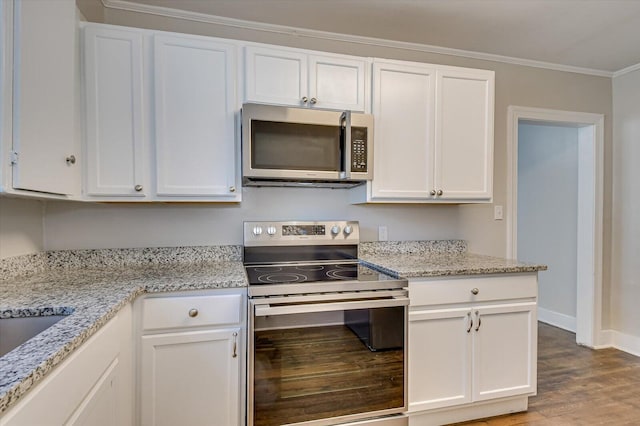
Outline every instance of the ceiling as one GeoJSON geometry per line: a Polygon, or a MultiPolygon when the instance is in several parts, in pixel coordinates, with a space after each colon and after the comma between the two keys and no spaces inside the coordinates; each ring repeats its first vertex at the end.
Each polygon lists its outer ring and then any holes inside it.
{"type": "Polygon", "coordinates": [[[529,60],[612,73],[640,64],[640,0],[128,0],[103,0],[104,4],[133,3],[158,6],[203,14],[285,26],[428,45],[479,53],[529,60]]]}

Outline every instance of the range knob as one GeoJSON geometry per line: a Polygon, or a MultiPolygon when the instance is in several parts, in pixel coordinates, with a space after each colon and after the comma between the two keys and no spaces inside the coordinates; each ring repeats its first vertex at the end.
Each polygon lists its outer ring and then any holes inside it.
{"type": "Polygon", "coordinates": [[[253,234],[256,236],[262,235],[263,231],[262,227],[258,226],[255,226],[253,229],[253,234]]]}
{"type": "Polygon", "coordinates": [[[345,227],[343,231],[346,236],[347,234],[347,236],[351,234],[353,230],[352,226],[349,225],[345,226],[345,227]]]}
{"type": "Polygon", "coordinates": [[[275,235],[277,231],[277,228],[274,226],[271,226],[267,227],[267,234],[271,236],[275,235]]]}
{"type": "Polygon", "coordinates": [[[340,226],[336,225],[334,225],[331,229],[331,234],[334,235],[334,236],[339,234],[341,229],[340,226]]]}

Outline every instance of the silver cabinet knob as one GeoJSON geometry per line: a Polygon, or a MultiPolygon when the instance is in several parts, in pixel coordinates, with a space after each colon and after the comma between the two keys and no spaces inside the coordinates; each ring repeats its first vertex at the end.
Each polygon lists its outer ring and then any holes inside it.
{"type": "Polygon", "coordinates": [[[436,190],[434,189],[435,190],[431,190],[430,193],[431,196],[435,196],[436,194],[436,190]]]}
{"type": "Polygon", "coordinates": [[[76,157],[73,155],[71,155],[65,158],[66,162],[68,165],[72,165],[76,163],[76,157]]]}
{"type": "Polygon", "coordinates": [[[473,288],[471,291],[471,292],[473,295],[477,295],[479,293],[479,289],[477,288],[473,288]]]}
{"type": "Polygon", "coordinates": [[[197,309],[193,308],[189,310],[188,315],[193,318],[197,316],[199,312],[198,311],[197,309]]]}
{"type": "Polygon", "coordinates": [[[134,186],[134,190],[137,192],[141,192],[143,190],[143,186],[138,184],[134,186]]]}
{"type": "Polygon", "coordinates": [[[438,196],[442,196],[443,194],[443,189],[442,191],[441,189],[437,191],[436,195],[438,196]]]}
{"type": "Polygon", "coordinates": [[[304,104],[305,104],[310,100],[305,96],[303,97],[301,98],[303,99],[301,99],[304,104]]]}
{"type": "Polygon", "coordinates": [[[234,186],[230,186],[229,191],[233,193],[234,192],[236,192],[236,187],[234,186]]]}
{"type": "Polygon", "coordinates": [[[316,104],[317,103],[317,99],[314,97],[310,99],[310,103],[312,104],[316,104]]]}

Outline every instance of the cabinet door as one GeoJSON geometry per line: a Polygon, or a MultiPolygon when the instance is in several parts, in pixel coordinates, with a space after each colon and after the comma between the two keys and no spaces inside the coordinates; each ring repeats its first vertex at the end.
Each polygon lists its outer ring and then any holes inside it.
{"type": "Polygon", "coordinates": [[[193,331],[143,336],[141,343],[141,425],[205,425],[236,426],[240,423],[239,386],[240,332],[239,327],[234,329],[193,331]]]}
{"type": "Polygon", "coordinates": [[[528,303],[499,305],[473,309],[474,329],[473,363],[474,367],[473,392],[473,401],[478,401],[530,393],[534,394],[536,390],[537,328],[536,303],[528,303]]]}
{"type": "Polygon", "coordinates": [[[145,196],[143,163],[144,149],[143,108],[143,37],[141,32],[90,26],[84,29],[84,64],[86,107],[86,194],[92,196],[96,195],[145,196]]]}
{"type": "Polygon", "coordinates": [[[417,411],[445,407],[471,402],[471,332],[472,328],[470,311],[467,307],[463,309],[450,309],[413,311],[409,313],[409,354],[408,358],[409,374],[409,411],[417,411]]]}
{"type": "Polygon", "coordinates": [[[309,95],[307,86],[308,80],[308,73],[307,55],[300,52],[250,46],[245,48],[245,102],[268,103],[295,106],[304,106],[308,104],[309,95]],[[303,98],[307,99],[306,103],[303,98]]]}
{"type": "Polygon", "coordinates": [[[428,199],[433,188],[433,171],[431,167],[433,160],[433,145],[434,129],[433,120],[435,71],[427,67],[405,65],[375,61],[373,67],[374,158],[374,178],[371,184],[371,200],[400,199],[412,200],[419,199],[428,199]]]}
{"type": "Polygon", "coordinates": [[[65,424],[69,426],[117,426],[121,424],[118,415],[118,400],[117,396],[118,384],[118,360],[116,359],[109,367],[96,384],[89,394],[70,418],[65,424]]]}
{"type": "Polygon", "coordinates": [[[74,0],[31,0],[14,2],[13,91],[13,149],[17,154],[13,168],[13,188],[60,194],[80,194],[80,175],[76,116],[76,83],[78,79],[76,49],[76,6],[74,0]]]}
{"type": "Polygon", "coordinates": [[[218,197],[232,202],[240,192],[236,191],[235,122],[236,93],[235,89],[236,69],[236,46],[229,44],[221,43],[203,38],[158,35],[154,37],[155,85],[156,174],[157,196],[162,197],[182,196],[205,197],[218,197]]]}
{"type": "Polygon", "coordinates": [[[311,55],[309,59],[309,98],[310,106],[327,109],[348,110],[365,112],[365,102],[366,60],[311,55]]]}
{"type": "Polygon", "coordinates": [[[494,82],[493,71],[454,69],[445,69],[437,72],[435,158],[435,189],[443,192],[437,199],[480,200],[490,200],[492,196],[493,156],[494,82]]]}

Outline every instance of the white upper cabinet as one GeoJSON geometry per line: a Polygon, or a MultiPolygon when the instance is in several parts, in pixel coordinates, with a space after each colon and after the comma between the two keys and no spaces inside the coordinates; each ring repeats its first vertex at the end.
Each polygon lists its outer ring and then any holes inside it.
{"type": "Polygon", "coordinates": [[[154,42],[156,178],[158,197],[188,196],[193,197],[221,197],[233,201],[240,192],[236,190],[235,125],[236,91],[235,87],[236,65],[236,49],[234,45],[200,37],[164,35],[154,35],[154,42]]]}
{"type": "Polygon", "coordinates": [[[144,197],[147,193],[144,171],[145,143],[143,96],[143,36],[141,32],[124,29],[89,26],[84,29],[84,64],[86,119],[85,162],[85,193],[89,196],[118,196],[144,197]]]}
{"type": "Polygon", "coordinates": [[[371,183],[371,195],[373,199],[400,198],[421,200],[429,197],[429,191],[434,187],[432,170],[426,165],[433,162],[434,112],[435,86],[435,70],[427,66],[411,66],[394,63],[376,61],[373,66],[374,161],[374,179],[371,183]]]}
{"type": "Polygon", "coordinates": [[[85,123],[84,153],[86,165],[84,169],[84,199],[106,201],[212,201],[233,202],[241,200],[239,165],[239,145],[236,140],[236,115],[239,111],[237,100],[237,45],[216,39],[98,24],[83,24],[85,123]]]}
{"type": "Polygon", "coordinates": [[[492,199],[493,148],[494,71],[489,71],[375,59],[373,65],[374,163],[374,179],[365,186],[352,190],[354,202],[486,202],[492,199]]]}
{"type": "Polygon", "coordinates": [[[12,185],[14,189],[56,194],[75,195],[80,193],[79,142],[76,119],[78,90],[76,86],[78,81],[76,5],[74,0],[30,0],[10,2],[5,7],[5,12],[13,6],[13,87],[11,164],[12,168],[12,185]]]}
{"type": "MultiPolygon", "coordinates": [[[[352,202],[407,203],[451,203],[490,202],[492,198],[493,160],[494,72],[413,62],[374,59],[259,44],[172,33],[85,23],[83,48],[85,117],[84,130],[84,199],[107,201],[209,201],[236,202],[241,200],[240,148],[239,143],[241,101],[308,108],[372,112],[374,116],[374,179],[365,185],[351,190],[352,202]],[[244,69],[238,70],[238,50],[244,46],[244,69]]],[[[20,122],[20,112],[14,118],[14,145],[18,151],[13,180],[26,189],[57,192],[31,183],[37,178],[52,186],[65,181],[50,178],[57,173],[29,158],[63,159],[63,171],[73,171],[72,150],[62,143],[74,140],[73,136],[48,145],[39,140],[37,144],[25,144],[23,135],[34,129],[20,122]]],[[[73,96],[56,95],[72,107],[47,107],[47,111],[73,110],[73,96]]],[[[24,107],[19,89],[13,106],[24,107]]],[[[37,85],[46,104],[49,91],[37,85]]],[[[52,0],[51,4],[68,6],[66,0],[52,0]]],[[[31,11],[31,2],[20,2],[31,11]]],[[[56,88],[47,74],[47,85],[56,88]]],[[[28,123],[45,122],[48,116],[28,123]]]]}
{"type": "Polygon", "coordinates": [[[444,68],[437,71],[435,146],[435,189],[437,193],[437,199],[448,200],[490,200],[492,196],[493,158],[494,86],[494,71],[453,68],[444,68]]]}
{"type": "Polygon", "coordinates": [[[368,61],[364,58],[351,57],[339,55],[319,54],[301,50],[255,46],[245,47],[245,102],[267,103],[293,106],[340,110],[366,111],[366,101],[368,61]]]}

